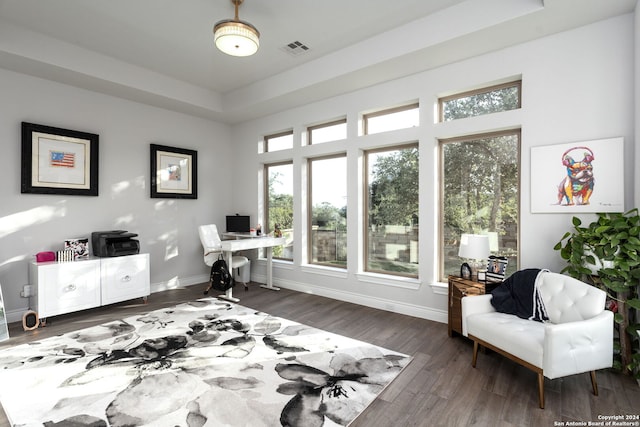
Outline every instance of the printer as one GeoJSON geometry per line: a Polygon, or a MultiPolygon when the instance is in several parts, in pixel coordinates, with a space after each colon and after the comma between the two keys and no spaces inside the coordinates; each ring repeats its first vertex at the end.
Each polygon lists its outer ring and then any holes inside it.
{"type": "Polygon", "coordinates": [[[139,241],[133,238],[138,236],[137,234],[128,232],[123,230],[111,230],[109,231],[98,231],[92,233],[92,241],[93,255],[99,257],[112,257],[138,254],[140,250],[139,241]]]}

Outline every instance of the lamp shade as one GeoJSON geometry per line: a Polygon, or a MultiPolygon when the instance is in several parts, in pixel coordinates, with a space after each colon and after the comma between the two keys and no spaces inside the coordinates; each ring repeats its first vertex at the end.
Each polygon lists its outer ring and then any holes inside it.
{"type": "Polygon", "coordinates": [[[256,28],[248,22],[236,20],[225,20],[217,23],[214,28],[214,39],[217,48],[228,55],[237,56],[250,56],[257,52],[259,45],[259,38],[260,34],[256,28]]]}
{"type": "Polygon", "coordinates": [[[458,257],[477,260],[488,258],[490,252],[489,247],[489,238],[487,235],[467,234],[462,234],[461,236],[458,257]]]}

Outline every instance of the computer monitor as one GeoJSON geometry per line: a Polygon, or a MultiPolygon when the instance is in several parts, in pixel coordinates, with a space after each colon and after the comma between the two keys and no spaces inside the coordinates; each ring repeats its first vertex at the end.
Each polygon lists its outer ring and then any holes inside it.
{"type": "Polygon", "coordinates": [[[250,232],[251,225],[250,224],[250,216],[236,215],[230,215],[226,217],[226,232],[250,232]]]}

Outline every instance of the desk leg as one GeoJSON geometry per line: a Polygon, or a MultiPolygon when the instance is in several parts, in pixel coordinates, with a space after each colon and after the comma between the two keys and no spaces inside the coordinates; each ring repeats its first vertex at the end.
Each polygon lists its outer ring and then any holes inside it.
{"type": "MultiPolygon", "coordinates": [[[[233,297],[232,292],[233,288],[229,288],[223,295],[219,295],[218,298],[226,300],[232,302],[237,302],[241,301],[237,298],[233,297]]],[[[231,267],[232,261],[232,252],[230,251],[225,251],[224,253],[224,257],[230,270],[230,274],[233,274],[231,267]]]]}
{"type": "Polygon", "coordinates": [[[267,289],[271,290],[278,291],[281,289],[273,286],[272,279],[272,247],[268,247],[266,248],[267,256],[267,284],[265,285],[261,285],[261,287],[267,289]]]}

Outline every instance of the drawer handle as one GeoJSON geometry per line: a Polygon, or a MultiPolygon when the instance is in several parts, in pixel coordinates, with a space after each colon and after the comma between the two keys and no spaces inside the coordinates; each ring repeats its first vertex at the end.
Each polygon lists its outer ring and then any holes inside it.
{"type": "Polygon", "coordinates": [[[121,281],[123,282],[127,282],[131,281],[131,276],[127,275],[123,277],[122,277],[121,281]]]}
{"type": "Polygon", "coordinates": [[[77,288],[78,287],[74,284],[70,284],[63,289],[67,292],[71,292],[76,290],[77,288]]]}

